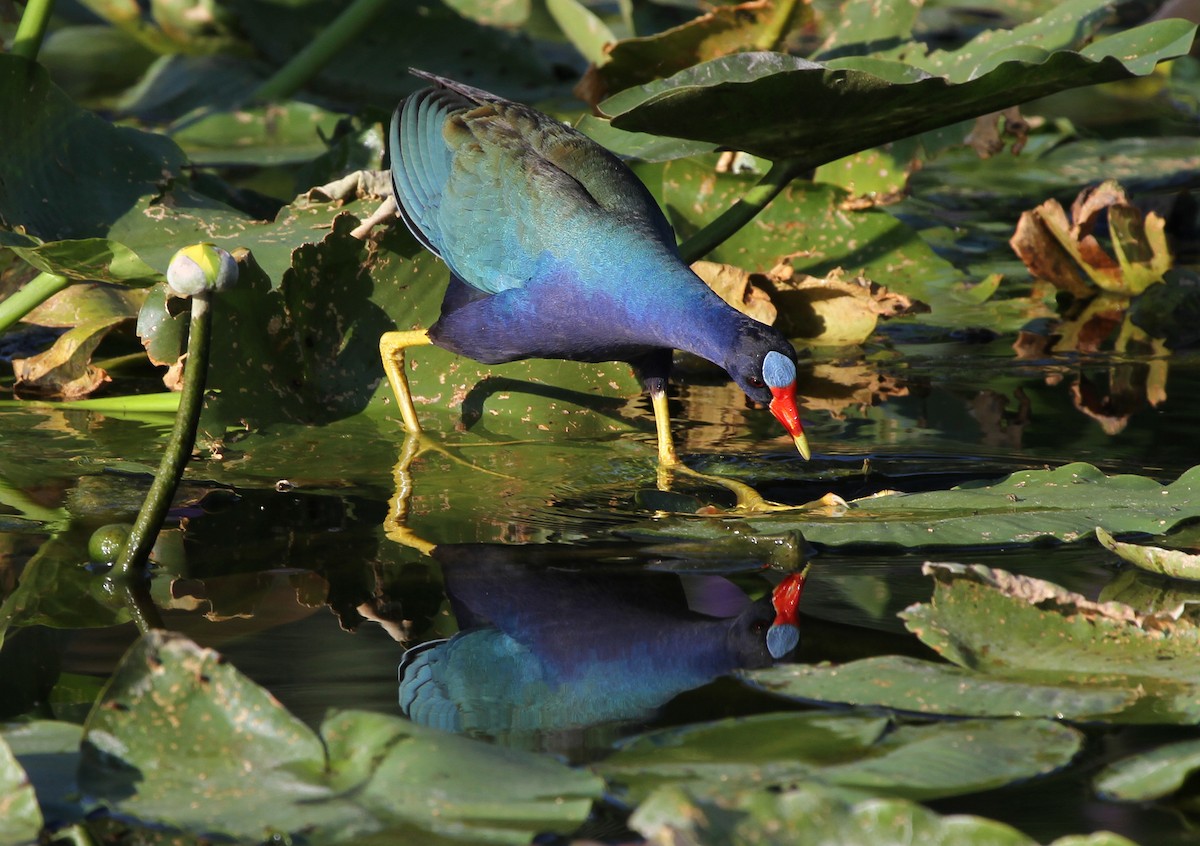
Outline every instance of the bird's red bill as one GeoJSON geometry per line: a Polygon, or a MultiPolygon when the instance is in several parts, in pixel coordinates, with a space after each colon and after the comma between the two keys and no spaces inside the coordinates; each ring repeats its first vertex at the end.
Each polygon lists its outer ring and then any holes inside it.
{"type": "Polygon", "coordinates": [[[773,398],[769,405],[769,409],[793,438],[799,452],[805,460],[810,459],[810,451],[800,418],[795,398],[796,390],[795,381],[782,387],[771,387],[773,398]]]}

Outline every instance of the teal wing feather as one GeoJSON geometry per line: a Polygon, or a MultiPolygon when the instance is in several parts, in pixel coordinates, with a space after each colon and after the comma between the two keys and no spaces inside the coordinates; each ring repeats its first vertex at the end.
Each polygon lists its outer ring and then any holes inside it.
{"type": "Polygon", "coordinates": [[[673,232],[647,190],[618,158],[573,129],[537,111],[458,83],[419,73],[437,84],[405,99],[393,117],[390,139],[393,179],[401,215],[418,240],[442,258],[459,278],[478,290],[491,294],[525,285],[544,271],[608,245],[617,251],[648,240],[675,249],[673,232]]]}

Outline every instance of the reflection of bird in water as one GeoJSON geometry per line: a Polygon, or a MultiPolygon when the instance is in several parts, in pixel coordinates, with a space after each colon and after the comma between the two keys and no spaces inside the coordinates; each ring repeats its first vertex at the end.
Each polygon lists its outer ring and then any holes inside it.
{"type": "Polygon", "coordinates": [[[680,259],[671,227],[645,187],[619,159],[574,129],[536,110],[452,81],[416,71],[434,85],[407,98],[394,114],[389,141],[395,197],[402,218],[421,244],[445,261],[452,273],[438,322],[428,330],[390,332],[380,340],[381,355],[408,431],[420,432],[404,369],[404,349],[431,343],[488,364],[531,358],[631,362],[653,400],[661,465],[678,464],[669,428],[665,390],[673,348],[690,351],[722,366],[753,401],[768,404],[806,458],[809,452],[795,403],[795,351],[779,331],[744,315],[721,300],[680,259]]]}
{"type": "Polygon", "coordinates": [[[445,585],[461,631],[449,639],[423,644],[407,651],[399,667],[401,709],[416,722],[451,731],[506,738],[645,718],[672,697],[736,669],[763,667],[792,654],[798,644],[797,609],[804,577],[791,573],[767,596],[752,602],[739,587],[721,576],[676,574],[604,567],[568,570],[517,563],[527,547],[443,544],[431,553],[442,563],[445,585]]]}

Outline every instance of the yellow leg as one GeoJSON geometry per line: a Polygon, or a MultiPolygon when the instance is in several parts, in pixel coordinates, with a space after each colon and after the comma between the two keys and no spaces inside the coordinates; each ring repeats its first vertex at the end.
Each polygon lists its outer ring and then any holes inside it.
{"type": "Polygon", "coordinates": [[[379,344],[381,359],[388,379],[396,399],[406,430],[412,433],[421,432],[407,379],[405,367],[405,348],[413,346],[428,345],[432,343],[427,332],[422,330],[388,332],[381,335],[379,344]]]}
{"type": "Polygon", "coordinates": [[[667,397],[665,391],[651,391],[651,399],[656,427],[659,465],[671,467],[680,463],[674,446],[670,428],[670,422],[667,397]]]}
{"type": "Polygon", "coordinates": [[[658,449],[657,482],[661,490],[669,490],[672,477],[676,473],[722,487],[735,495],[737,503],[734,509],[734,513],[757,513],[782,510],[788,508],[766,500],[750,486],[738,481],[701,473],[686,466],[678,457],[671,434],[667,398],[664,391],[651,391],[651,400],[655,418],[658,449]]]}

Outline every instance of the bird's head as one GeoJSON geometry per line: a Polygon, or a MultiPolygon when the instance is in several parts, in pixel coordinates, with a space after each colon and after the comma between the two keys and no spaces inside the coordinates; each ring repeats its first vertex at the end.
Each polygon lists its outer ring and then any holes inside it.
{"type": "Polygon", "coordinates": [[[733,379],[752,401],[766,404],[793,439],[797,449],[804,459],[810,459],[810,451],[796,404],[796,358],[794,348],[775,330],[762,324],[756,324],[742,331],[735,353],[728,363],[727,370],[733,379]]]}

